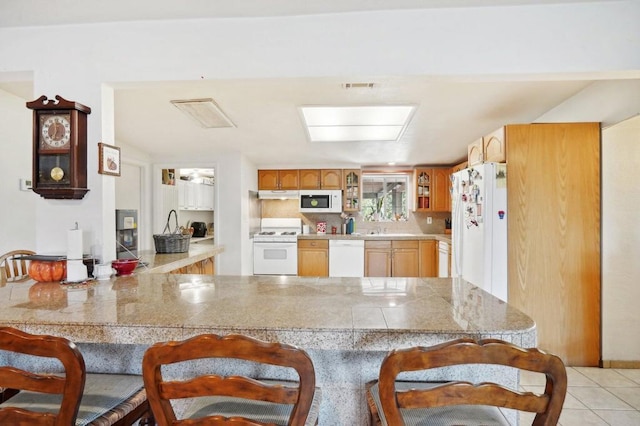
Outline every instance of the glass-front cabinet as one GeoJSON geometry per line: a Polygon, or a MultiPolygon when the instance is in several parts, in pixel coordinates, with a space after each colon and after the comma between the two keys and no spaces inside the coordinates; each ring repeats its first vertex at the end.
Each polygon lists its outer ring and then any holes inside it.
{"type": "Polygon", "coordinates": [[[415,195],[415,211],[430,211],[432,208],[431,198],[432,194],[431,190],[432,180],[432,169],[420,168],[416,168],[414,173],[415,195]]]}
{"type": "Polygon", "coordinates": [[[360,204],[361,190],[361,171],[358,169],[346,169],[343,173],[343,188],[344,192],[343,197],[343,212],[354,212],[359,211],[361,203],[360,204]]]}

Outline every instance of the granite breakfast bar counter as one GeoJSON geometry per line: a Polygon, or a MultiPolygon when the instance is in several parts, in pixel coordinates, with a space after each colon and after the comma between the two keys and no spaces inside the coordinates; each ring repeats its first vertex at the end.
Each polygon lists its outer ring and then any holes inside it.
{"type": "MultiPolygon", "coordinates": [[[[199,262],[213,261],[213,258],[224,251],[224,246],[205,244],[199,244],[191,242],[189,245],[189,251],[185,253],[157,253],[152,250],[138,251],[138,258],[145,264],[137,269],[137,272],[160,273],[167,273],[177,271],[195,264],[199,262]]],[[[195,240],[205,240],[203,238],[195,240]]]]}
{"type": "MultiPolygon", "coordinates": [[[[368,423],[363,384],[377,376],[380,361],[391,348],[434,344],[459,337],[496,337],[524,346],[536,346],[535,323],[522,313],[465,281],[447,278],[322,278],[239,276],[222,276],[139,273],[128,277],[118,277],[74,288],[54,283],[34,283],[11,284],[0,289],[0,324],[14,326],[29,332],[62,335],[78,343],[91,371],[139,373],[142,355],[148,346],[158,341],[183,339],[201,333],[241,333],[269,341],[279,341],[300,346],[308,351],[314,362],[318,384],[322,389],[320,425],[364,425],[368,423]]],[[[516,375],[499,372],[507,384],[518,380],[516,375]]],[[[483,374],[497,374],[476,369],[475,373],[480,380],[483,374]]]]}

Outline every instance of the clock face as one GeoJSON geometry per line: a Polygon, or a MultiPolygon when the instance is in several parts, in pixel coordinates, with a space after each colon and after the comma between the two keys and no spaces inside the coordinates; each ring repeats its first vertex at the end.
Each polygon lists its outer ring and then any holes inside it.
{"type": "Polygon", "coordinates": [[[41,115],[40,120],[41,148],[48,149],[66,149],[69,145],[71,134],[70,117],[69,115],[58,114],[56,115],[41,115]]]}

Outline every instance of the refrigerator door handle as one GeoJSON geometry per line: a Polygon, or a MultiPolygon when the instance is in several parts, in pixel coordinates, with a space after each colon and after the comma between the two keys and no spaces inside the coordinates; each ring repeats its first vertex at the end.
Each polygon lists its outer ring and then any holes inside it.
{"type": "Polygon", "coordinates": [[[457,277],[461,276],[462,246],[462,229],[464,217],[463,213],[462,200],[460,192],[460,185],[459,178],[456,178],[454,184],[454,195],[456,198],[454,205],[454,210],[452,216],[454,223],[452,226],[453,232],[453,243],[454,245],[453,250],[455,254],[455,272],[457,277]]]}

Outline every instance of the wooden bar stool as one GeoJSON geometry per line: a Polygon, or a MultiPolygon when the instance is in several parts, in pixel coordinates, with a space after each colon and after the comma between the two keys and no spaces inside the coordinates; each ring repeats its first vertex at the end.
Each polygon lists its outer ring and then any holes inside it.
{"type": "Polygon", "coordinates": [[[83,357],[74,343],[62,337],[29,334],[10,327],[0,327],[0,350],[7,351],[17,360],[23,355],[40,357],[53,370],[59,369],[55,360],[62,364],[63,373],[40,372],[35,369],[18,366],[0,365],[0,386],[9,389],[8,398],[0,403],[0,425],[47,425],[52,426],[89,425],[93,426],[112,425],[122,426],[131,425],[140,419],[140,424],[154,424],[146,396],[141,377],[133,375],[99,374],[87,374],[83,357]]]}
{"type": "Polygon", "coordinates": [[[536,413],[533,425],[540,426],[556,425],[562,409],[567,389],[566,367],[558,356],[545,353],[535,348],[524,349],[507,342],[495,339],[479,340],[460,339],[430,347],[417,347],[391,351],[383,361],[378,380],[367,384],[367,399],[373,424],[394,426],[415,425],[450,425],[509,425],[508,421],[498,407],[536,413]],[[398,375],[404,372],[411,372],[465,364],[492,365],[506,366],[546,374],[546,384],[544,392],[540,394],[509,389],[498,384],[487,382],[476,384],[464,381],[435,382],[416,382],[398,381],[398,375]]]}
{"type": "MultiPolygon", "coordinates": [[[[293,346],[277,343],[269,343],[241,335],[229,335],[224,337],[212,334],[204,334],[179,342],[157,343],[147,350],[143,358],[143,377],[149,400],[155,418],[160,426],[188,424],[273,425],[303,426],[317,424],[320,400],[320,390],[315,387],[315,371],[312,361],[305,351],[293,346]],[[224,376],[205,372],[189,379],[179,380],[168,380],[163,377],[162,369],[172,364],[210,358],[222,358],[229,362],[240,360],[252,362],[256,369],[272,366],[295,369],[300,381],[267,380],[240,375],[224,376]],[[194,398],[179,420],[171,402],[194,398]]],[[[227,364],[221,364],[232,373],[236,371],[227,364]]]]}

